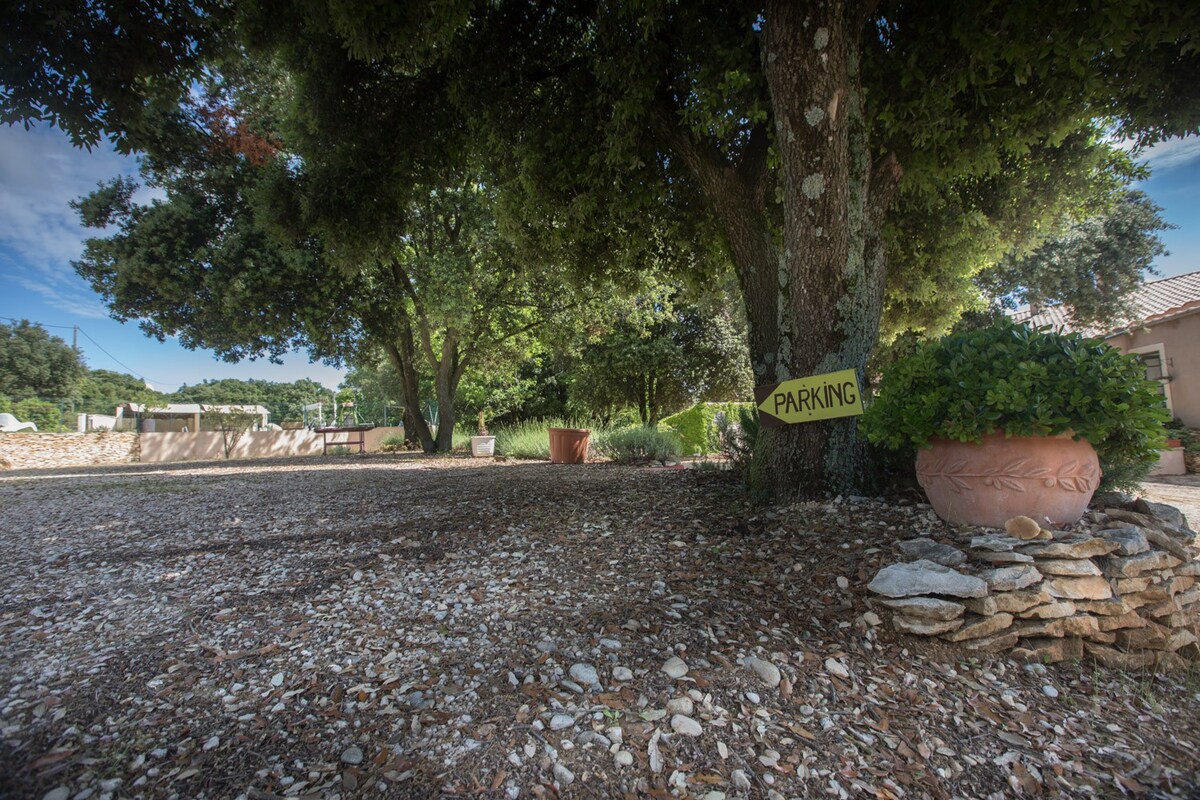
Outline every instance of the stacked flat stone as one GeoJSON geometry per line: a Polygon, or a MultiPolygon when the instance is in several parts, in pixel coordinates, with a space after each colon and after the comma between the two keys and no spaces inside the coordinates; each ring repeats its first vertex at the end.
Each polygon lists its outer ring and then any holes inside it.
{"type": "Polygon", "coordinates": [[[1139,500],[1131,506],[1092,511],[1071,531],[1047,531],[1025,517],[1003,531],[975,530],[944,543],[919,538],[900,543],[899,550],[908,561],[883,568],[868,586],[893,613],[893,626],[905,633],[939,637],[973,651],[1013,651],[1014,655],[1049,663],[1088,655],[1103,663],[1124,668],[1158,665],[1179,666],[1183,659],[1200,659],[1200,587],[1196,586],[1200,570],[1196,536],[1181,513],[1173,507],[1139,500]]]}
{"type": "Polygon", "coordinates": [[[47,433],[20,432],[11,434],[0,434],[0,470],[17,469],[40,469],[138,462],[140,455],[139,435],[133,432],[47,433]]]}

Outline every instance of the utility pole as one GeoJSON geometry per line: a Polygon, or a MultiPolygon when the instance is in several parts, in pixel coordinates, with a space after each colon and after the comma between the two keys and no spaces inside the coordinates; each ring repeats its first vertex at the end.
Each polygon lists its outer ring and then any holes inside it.
{"type": "Polygon", "coordinates": [[[73,327],[73,342],[72,346],[74,351],[77,353],[79,352],[78,343],[78,333],[79,329],[77,323],[71,327],[73,327]]]}

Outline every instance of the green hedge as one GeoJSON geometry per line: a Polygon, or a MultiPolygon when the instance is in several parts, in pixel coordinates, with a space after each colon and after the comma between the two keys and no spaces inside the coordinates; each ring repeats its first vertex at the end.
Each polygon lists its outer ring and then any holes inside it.
{"type": "Polygon", "coordinates": [[[754,403],[725,402],[721,403],[699,403],[684,411],[663,419],[659,424],[660,429],[671,430],[681,438],[683,456],[699,455],[707,455],[718,451],[716,419],[718,414],[724,414],[727,419],[738,419],[739,409],[754,409],[754,403]]]}

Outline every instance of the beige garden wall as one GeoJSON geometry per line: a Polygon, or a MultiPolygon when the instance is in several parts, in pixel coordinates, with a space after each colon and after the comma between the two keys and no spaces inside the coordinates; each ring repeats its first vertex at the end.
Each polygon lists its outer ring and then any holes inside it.
{"type": "Polygon", "coordinates": [[[1173,413],[1190,427],[1200,428],[1200,313],[1193,313],[1175,319],[1107,339],[1107,343],[1125,352],[1134,352],[1142,348],[1161,345],[1166,361],[1166,371],[1171,377],[1168,387],[1173,413]]]}
{"type": "MultiPolygon", "coordinates": [[[[221,432],[202,431],[188,433],[166,432],[141,432],[141,462],[159,462],[209,460],[219,460],[225,457],[221,432]]],[[[308,430],[284,430],[280,431],[252,431],[244,434],[231,452],[231,458],[265,458],[323,454],[322,435],[308,430]]],[[[375,428],[365,432],[366,452],[378,452],[381,440],[391,435],[402,435],[402,427],[375,428]]],[[[358,434],[336,434],[335,440],[340,441],[358,434]]],[[[351,451],[357,451],[357,446],[351,446],[351,451]]]]}

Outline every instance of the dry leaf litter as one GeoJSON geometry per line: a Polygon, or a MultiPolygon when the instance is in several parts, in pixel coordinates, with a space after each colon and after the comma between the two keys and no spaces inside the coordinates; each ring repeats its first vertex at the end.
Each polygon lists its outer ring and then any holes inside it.
{"type": "Polygon", "coordinates": [[[902,559],[900,541],[961,537],[920,504],[852,498],[766,509],[752,508],[724,475],[698,471],[369,456],[207,465],[113,467],[0,477],[0,529],[5,555],[0,610],[0,794],[34,798],[663,797],[997,798],[1014,796],[1187,797],[1200,781],[1200,683],[1190,668],[1156,673],[1071,660],[1052,666],[897,632],[885,623],[895,612],[865,587],[881,569],[902,559]]]}

